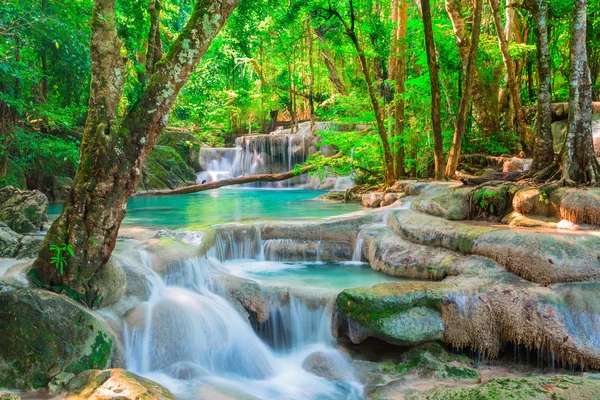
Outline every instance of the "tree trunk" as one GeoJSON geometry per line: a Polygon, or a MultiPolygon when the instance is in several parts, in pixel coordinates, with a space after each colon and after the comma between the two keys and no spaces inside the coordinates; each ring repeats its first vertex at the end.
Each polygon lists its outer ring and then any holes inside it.
{"type": "Polygon", "coordinates": [[[518,125],[520,136],[520,140],[523,152],[527,155],[531,154],[533,147],[533,133],[526,120],[526,117],[521,102],[521,98],[515,72],[516,70],[515,63],[509,52],[509,45],[502,24],[499,8],[498,0],[489,0],[497,33],[499,45],[503,58],[506,69],[506,78],[518,125]]]}
{"type": "Polygon", "coordinates": [[[391,43],[392,45],[391,54],[389,59],[388,78],[391,81],[395,81],[394,99],[392,112],[393,116],[393,129],[395,140],[395,163],[396,177],[405,176],[405,145],[403,141],[403,136],[405,124],[405,102],[404,98],[405,92],[406,68],[406,47],[407,17],[408,3],[404,0],[394,0],[392,6],[392,25],[393,23],[391,43]]]}
{"type": "Polygon", "coordinates": [[[148,7],[148,12],[150,16],[150,28],[149,32],[145,65],[145,77],[150,77],[154,72],[155,65],[163,57],[163,50],[162,41],[160,35],[160,17],[162,6],[160,0],[152,0],[148,7]]]}
{"type": "Polygon", "coordinates": [[[308,54],[309,76],[309,93],[308,98],[310,118],[310,123],[311,133],[315,123],[314,91],[314,82],[315,78],[313,62],[313,41],[312,30],[310,24],[310,20],[308,19],[306,20],[307,30],[306,28],[308,43],[308,54]]]}
{"type": "Polygon", "coordinates": [[[321,55],[323,59],[325,65],[328,71],[330,81],[339,93],[346,96],[349,94],[340,76],[330,55],[325,47],[325,40],[322,34],[316,28],[315,33],[318,39],[322,43],[321,50],[321,55]]]}
{"type": "Polygon", "coordinates": [[[594,154],[592,131],[592,96],[591,75],[588,62],[586,43],[587,33],[586,0],[574,0],[574,16],[571,39],[571,55],[570,59],[571,69],[569,81],[570,94],[569,99],[569,119],[565,163],[563,169],[563,179],[566,184],[585,183],[600,183],[600,166],[594,154]]]}
{"type": "Polygon", "coordinates": [[[536,141],[534,149],[533,163],[531,169],[532,173],[543,170],[554,162],[554,151],[551,124],[551,104],[552,102],[550,89],[551,85],[551,75],[548,39],[547,16],[548,12],[546,0],[531,0],[532,3],[530,7],[532,11],[534,19],[538,67],[538,95],[536,141]]]}
{"type": "Polygon", "coordinates": [[[462,142],[462,138],[466,128],[467,116],[468,109],[473,87],[475,64],[478,51],[479,39],[481,28],[482,6],[483,0],[475,0],[475,4],[473,24],[472,28],[469,53],[465,74],[465,85],[459,107],[458,115],[454,132],[452,146],[450,151],[446,168],[446,176],[450,178],[455,176],[460,156],[462,142]]]}
{"type": "Polygon", "coordinates": [[[421,0],[421,6],[424,29],[431,90],[431,113],[434,141],[435,180],[441,180],[444,176],[444,165],[443,142],[441,126],[441,100],[437,60],[434,40],[433,35],[432,21],[430,4],[430,0],[421,0]]]}
{"type": "Polygon", "coordinates": [[[158,62],[138,103],[122,119],[117,113],[123,87],[124,67],[121,55],[121,42],[117,36],[113,0],[95,0],[92,16],[92,35],[90,49],[92,64],[89,109],[81,147],[81,159],[72,189],[65,203],[63,212],[52,225],[41,246],[31,274],[38,283],[54,290],[67,292],[70,296],[91,306],[98,306],[103,301],[96,285],[98,274],[110,257],[115,245],[119,227],[126,212],[127,200],[133,193],[141,177],[144,161],[153,147],[157,137],[167,124],[169,112],[181,88],[188,80],[213,39],[237,4],[237,0],[208,1],[197,0],[190,18],[168,53],[158,62]],[[53,244],[60,245],[64,243],[71,245],[75,254],[67,259],[67,265],[63,275],[50,262],[53,255],[49,248],[53,244]]]}

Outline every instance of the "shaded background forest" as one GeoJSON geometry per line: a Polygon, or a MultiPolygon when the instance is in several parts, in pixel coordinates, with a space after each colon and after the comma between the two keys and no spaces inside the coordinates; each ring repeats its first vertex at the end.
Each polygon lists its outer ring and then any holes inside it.
{"type": "MultiPolygon", "coordinates": [[[[372,127],[376,115],[370,101],[367,80],[361,69],[359,54],[365,54],[369,76],[385,113],[387,129],[394,131],[392,111],[400,101],[405,115],[401,133],[389,136],[393,154],[402,151],[404,169],[398,176],[431,176],[433,167],[433,139],[431,129],[431,94],[421,10],[417,2],[407,2],[406,39],[396,40],[397,15],[393,13],[392,1],[359,0],[353,3],[262,0],[241,2],[211,46],[199,67],[179,96],[171,112],[169,126],[185,129],[207,146],[232,145],[235,136],[269,132],[282,124],[294,126],[297,121],[313,119],[343,123],[353,128],[343,132],[322,132],[323,144],[335,145],[344,156],[334,166],[340,174],[359,171],[363,180],[382,181],[383,173],[381,139],[372,127]],[[331,7],[348,21],[350,3],[357,17],[354,29],[361,53],[337,19],[322,11],[331,7]],[[397,52],[400,48],[407,58],[403,93],[396,95],[397,52]]],[[[91,0],[41,0],[33,2],[6,0],[0,7],[0,185],[43,190],[67,185],[76,171],[89,91],[90,59],[89,55],[91,0]]],[[[462,148],[463,153],[495,155],[519,154],[523,150],[515,126],[515,113],[507,94],[505,70],[489,3],[484,2],[473,92],[462,148]]],[[[434,0],[432,4],[433,29],[440,75],[442,132],[446,153],[450,148],[465,77],[452,23],[444,1],[434,0]]],[[[125,45],[121,55],[126,59],[127,72],[124,95],[120,105],[124,111],[137,101],[143,88],[151,14],[148,9],[156,0],[117,0],[117,29],[125,45]]],[[[515,64],[521,98],[531,125],[535,122],[538,76],[533,15],[524,8],[500,5],[515,64]]],[[[569,97],[570,47],[573,6],[571,1],[549,0],[548,17],[552,102],[567,102],[569,97]]],[[[166,52],[191,12],[192,3],[182,0],[163,0],[159,33],[162,50],[166,52]]],[[[588,51],[595,100],[599,99],[600,45],[600,1],[588,2],[588,51]]],[[[473,16],[470,1],[455,1],[468,27],[473,16]]]]}

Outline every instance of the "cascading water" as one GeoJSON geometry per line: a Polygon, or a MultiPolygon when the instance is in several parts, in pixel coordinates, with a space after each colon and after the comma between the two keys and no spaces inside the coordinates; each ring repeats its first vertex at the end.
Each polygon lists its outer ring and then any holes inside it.
{"type": "Polygon", "coordinates": [[[232,178],[232,166],[237,153],[237,148],[200,148],[199,163],[202,170],[198,175],[197,181],[200,183],[204,182],[208,183],[225,179],[232,178]]]}
{"type": "Polygon", "coordinates": [[[362,260],[362,249],[364,240],[361,236],[359,231],[359,234],[357,235],[356,244],[353,254],[352,259],[353,262],[361,262],[362,260]]]}
{"type": "MultiPolygon", "coordinates": [[[[309,373],[302,368],[302,364],[311,353],[318,352],[325,354],[334,364],[344,362],[344,357],[331,347],[331,313],[327,304],[310,306],[297,297],[290,296],[289,304],[280,305],[274,301],[270,306],[273,327],[285,325],[285,329],[271,329],[273,348],[259,338],[250,325],[220,293],[224,292],[219,286],[219,276],[224,272],[218,260],[209,258],[194,258],[177,263],[168,268],[162,280],[154,273],[149,273],[150,298],[128,314],[124,327],[124,334],[127,369],[167,386],[181,399],[212,398],[215,393],[233,393],[265,399],[345,399],[361,397],[361,386],[351,382],[331,381],[309,373]]],[[[351,369],[351,365],[343,365],[344,369],[351,369]]]]}

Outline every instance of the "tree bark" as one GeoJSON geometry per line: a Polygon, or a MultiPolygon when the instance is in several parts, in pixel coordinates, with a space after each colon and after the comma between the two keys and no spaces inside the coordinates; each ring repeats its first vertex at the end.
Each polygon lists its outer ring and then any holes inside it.
{"type": "Polygon", "coordinates": [[[144,161],[153,147],[157,137],[167,124],[169,111],[182,86],[187,82],[213,39],[237,4],[237,0],[197,0],[190,18],[168,53],[154,66],[154,70],[140,99],[124,117],[117,116],[118,105],[122,95],[124,66],[121,56],[121,42],[117,36],[113,0],[95,0],[92,16],[91,60],[92,64],[89,109],[81,147],[81,159],[72,189],[65,203],[63,212],[52,225],[43,242],[33,267],[32,276],[39,284],[54,290],[67,292],[70,296],[91,306],[98,306],[103,301],[98,293],[97,276],[110,257],[116,242],[118,230],[126,212],[127,200],[133,193],[141,177],[144,161]],[[67,265],[63,275],[49,262],[53,255],[49,248],[53,244],[60,245],[64,243],[71,245],[75,255],[67,258],[67,265]]]}
{"type": "Polygon", "coordinates": [[[152,0],[148,6],[148,10],[150,17],[150,26],[145,64],[145,77],[150,77],[154,72],[155,64],[163,57],[163,50],[162,41],[160,35],[160,17],[162,6],[160,0],[152,0]]]}
{"type": "Polygon", "coordinates": [[[551,76],[547,21],[548,10],[546,0],[530,0],[529,8],[531,9],[534,19],[535,38],[537,51],[538,71],[538,98],[536,140],[531,171],[533,173],[543,170],[554,162],[554,153],[553,140],[551,126],[552,122],[551,115],[551,76]]]}
{"type": "Polygon", "coordinates": [[[570,94],[569,99],[569,114],[568,133],[566,145],[566,155],[563,168],[563,181],[568,184],[583,183],[600,183],[600,166],[594,154],[592,131],[592,84],[586,45],[587,31],[586,0],[574,0],[574,15],[571,39],[571,55],[570,59],[571,69],[569,81],[570,94]]]}
{"type": "Polygon", "coordinates": [[[405,145],[403,141],[403,136],[405,125],[405,102],[404,98],[405,92],[406,70],[406,40],[407,24],[408,20],[407,16],[408,4],[406,0],[394,0],[392,6],[392,25],[393,23],[391,43],[392,45],[391,54],[389,60],[389,72],[388,79],[395,82],[394,100],[392,112],[393,116],[393,129],[395,140],[395,161],[396,177],[400,177],[405,175],[405,145]]]}
{"type": "Polygon", "coordinates": [[[441,100],[437,60],[432,25],[431,9],[429,0],[421,0],[421,6],[424,29],[431,90],[431,113],[434,141],[434,152],[435,174],[435,179],[440,180],[444,178],[444,165],[443,140],[441,126],[441,100]]]}
{"type": "Polygon", "coordinates": [[[462,143],[462,138],[466,128],[467,115],[473,87],[475,64],[478,52],[479,40],[481,28],[482,8],[483,0],[475,0],[475,4],[473,24],[471,34],[470,46],[467,64],[465,72],[465,79],[464,88],[460,104],[454,132],[452,146],[450,151],[446,168],[446,176],[450,178],[454,177],[459,161],[462,143]]]}
{"type": "Polygon", "coordinates": [[[310,25],[310,20],[308,19],[306,20],[307,30],[306,28],[308,43],[308,54],[309,76],[309,98],[308,96],[310,119],[310,127],[312,132],[315,122],[314,92],[314,82],[315,78],[313,62],[313,36],[312,29],[310,25]]]}
{"type": "Polygon", "coordinates": [[[509,52],[509,46],[502,23],[499,8],[498,0],[489,0],[497,33],[499,45],[503,58],[506,69],[506,78],[511,98],[516,115],[517,122],[519,129],[521,146],[523,151],[526,155],[530,155],[533,149],[533,132],[527,122],[526,117],[521,102],[521,98],[515,72],[516,70],[515,63],[509,52]]]}

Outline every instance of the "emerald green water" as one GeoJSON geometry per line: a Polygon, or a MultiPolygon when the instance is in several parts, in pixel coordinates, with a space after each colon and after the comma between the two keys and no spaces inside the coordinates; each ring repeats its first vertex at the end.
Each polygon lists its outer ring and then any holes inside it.
{"type": "MultiPolygon", "coordinates": [[[[214,224],[259,220],[292,220],[308,218],[320,218],[343,214],[359,210],[361,206],[357,204],[318,201],[314,199],[325,192],[308,190],[231,189],[220,189],[185,195],[134,197],[129,200],[124,226],[140,226],[152,228],[175,229],[198,229],[214,224]]],[[[62,209],[62,204],[51,204],[48,210],[49,218],[54,219],[62,209]]]]}

